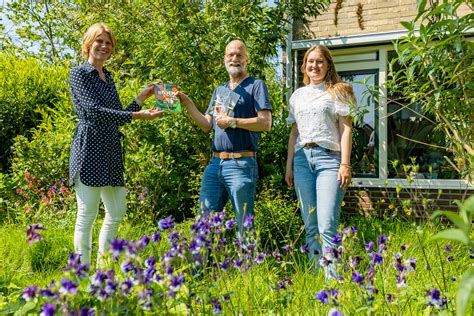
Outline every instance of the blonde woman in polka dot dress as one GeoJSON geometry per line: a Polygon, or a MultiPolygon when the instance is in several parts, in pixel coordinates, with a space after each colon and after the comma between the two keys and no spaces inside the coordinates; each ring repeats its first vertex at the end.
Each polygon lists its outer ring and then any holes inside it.
{"type": "Polygon", "coordinates": [[[124,185],[124,164],[121,147],[119,126],[129,122],[133,119],[152,120],[160,116],[163,111],[151,110],[141,110],[141,106],[146,99],[153,95],[153,84],[148,85],[127,108],[123,109],[113,80],[110,72],[104,67],[104,63],[109,59],[116,44],[116,40],[111,29],[103,23],[92,24],[83,37],[82,50],[83,56],[86,60],[83,64],[71,70],[70,75],[70,88],[75,112],[79,119],[71,146],[70,159],[70,174],[71,184],[75,185],[78,210],[74,238],[74,250],[81,255],[81,262],[91,264],[91,249],[92,227],[98,212],[100,200],[105,204],[105,216],[99,237],[98,258],[107,248],[108,243],[115,238],[121,220],[125,213],[126,207],[126,195],[124,185]]]}

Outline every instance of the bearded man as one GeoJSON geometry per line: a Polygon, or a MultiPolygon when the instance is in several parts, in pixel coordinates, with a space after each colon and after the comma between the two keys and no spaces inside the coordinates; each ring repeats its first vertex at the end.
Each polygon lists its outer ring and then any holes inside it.
{"type": "Polygon", "coordinates": [[[201,214],[208,212],[221,212],[230,198],[235,213],[240,235],[244,229],[246,218],[254,213],[254,201],[258,176],[257,156],[258,144],[261,132],[269,131],[272,125],[271,106],[266,85],[262,80],[249,76],[246,69],[249,59],[247,48],[242,40],[233,40],[226,45],[224,60],[224,64],[229,75],[229,81],[219,86],[215,89],[206,113],[202,114],[187,95],[178,90],[177,95],[195,123],[205,132],[210,132],[214,128],[214,139],[212,145],[212,156],[209,164],[204,171],[200,194],[201,214]]]}

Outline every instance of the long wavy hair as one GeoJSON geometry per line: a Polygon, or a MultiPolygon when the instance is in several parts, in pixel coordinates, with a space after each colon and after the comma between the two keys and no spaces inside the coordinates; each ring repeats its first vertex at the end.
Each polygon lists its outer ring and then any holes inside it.
{"type": "Polygon", "coordinates": [[[325,86],[330,93],[336,98],[342,101],[354,102],[354,94],[352,86],[348,83],[342,81],[336,70],[331,52],[326,46],[322,45],[314,45],[307,50],[304,56],[303,60],[303,64],[301,66],[301,70],[303,74],[303,81],[306,85],[310,84],[310,79],[306,72],[306,66],[308,57],[310,53],[314,51],[318,51],[323,57],[327,63],[327,72],[324,78],[325,86]]]}

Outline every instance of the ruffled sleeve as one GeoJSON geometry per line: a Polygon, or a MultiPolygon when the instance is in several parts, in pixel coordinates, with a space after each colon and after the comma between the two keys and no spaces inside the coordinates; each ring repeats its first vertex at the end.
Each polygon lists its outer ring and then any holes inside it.
{"type": "Polygon", "coordinates": [[[286,123],[288,127],[292,126],[296,121],[294,111],[294,96],[295,94],[293,93],[289,100],[289,113],[287,118],[286,119],[286,123]]]}
{"type": "Polygon", "coordinates": [[[335,103],[335,111],[337,115],[342,116],[348,116],[350,113],[350,109],[349,104],[336,100],[335,103]]]}

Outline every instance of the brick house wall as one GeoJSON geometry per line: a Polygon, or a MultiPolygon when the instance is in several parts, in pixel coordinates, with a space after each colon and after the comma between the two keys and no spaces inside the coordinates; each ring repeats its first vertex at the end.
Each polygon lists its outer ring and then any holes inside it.
{"type": "Polygon", "coordinates": [[[448,190],[409,188],[404,188],[399,192],[394,188],[382,188],[352,187],[346,192],[342,209],[344,214],[358,214],[366,216],[368,215],[397,214],[409,218],[425,218],[430,216],[435,210],[446,210],[457,211],[458,207],[454,200],[463,201],[472,195],[473,191],[448,189],[448,190]]]}
{"type": "MultiPolygon", "coordinates": [[[[399,21],[410,21],[414,19],[417,13],[417,0],[333,0],[330,5],[327,11],[313,20],[310,20],[308,25],[303,27],[301,23],[296,22],[293,28],[293,40],[333,37],[395,31],[404,30],[399,21]],[[337,11],[337,25],[335,24],[336,8],[340,8],[337,11]],[[361,24],[358,22],[361,18],[361,24]]],[[[466,5],[462,5],[459,9],[458,13],[462,16],[473,11],[466,5]]]]}

